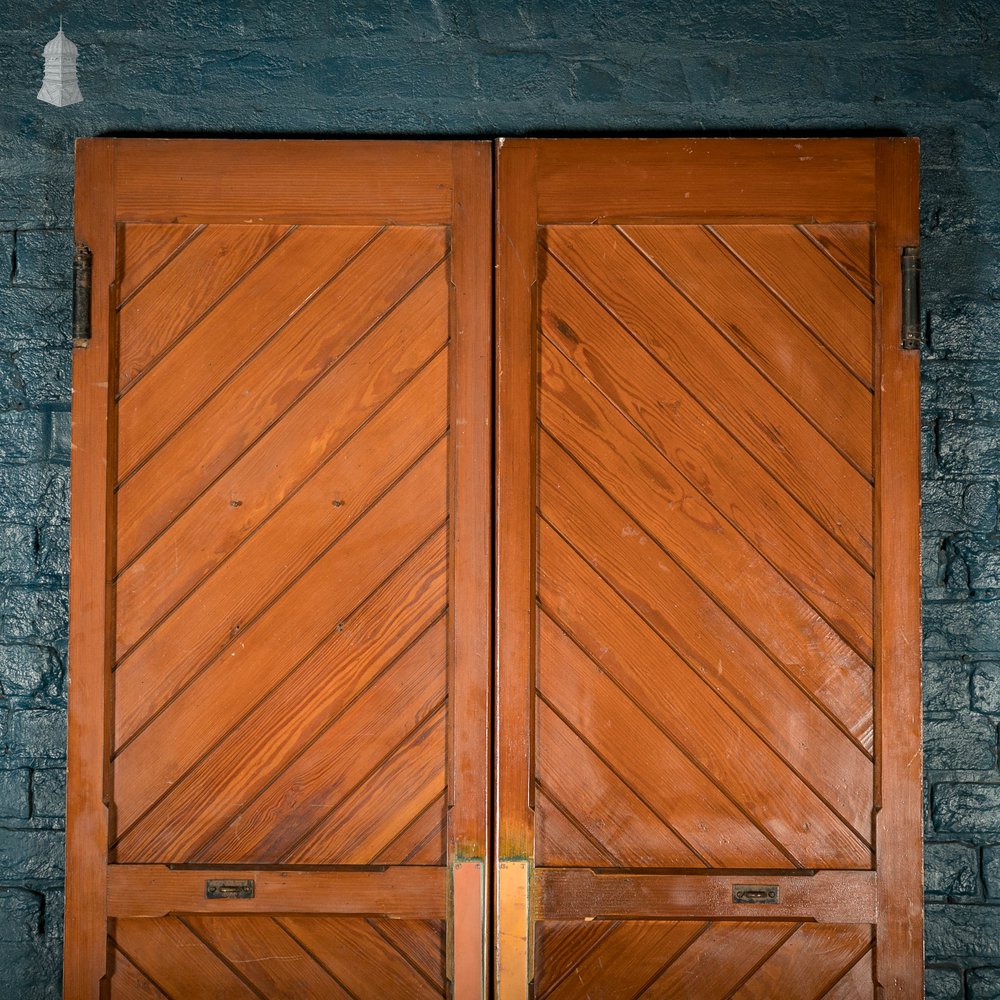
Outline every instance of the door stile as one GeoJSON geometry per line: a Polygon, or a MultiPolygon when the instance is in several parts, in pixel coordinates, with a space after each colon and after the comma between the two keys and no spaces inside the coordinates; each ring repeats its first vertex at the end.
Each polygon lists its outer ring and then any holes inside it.
{"type": "Polygon", "coordinates": [[[877,743],[881,750],[876,789],[875,837],[878,854],[878,945],[876,949],[876,975],[886,1000],[921,996],[923,988],[923,872],[920,818],[922,812],[921,594],[919,538],[920,510],[920,351],[903,349],[901,340],[902,318],[901,256],[903,248],[919,244],[919,143],[913,139],[886,139],[877,144],[876,281],[881,293],[878,312],[875,453],[877,457],[876,531],[877,743]]]}
{"type": "Polygon", "coordinates": [[[495,503],[496,559],[496,737],[495,760],[496,979],[498,1000],[522,1000],[527,996],[531,957],[529,894],[534,840],[533,787],[535,604],[535,527],[536,399],[534,303],[537,284],[535,147],[528,143],[506,144],[501,140],[497,143],[496,234],[496,484],[495,503]]]}
{"type": "Polygon", "coordinates": [[[490,720],[491,511],[492,420],[490,387],[492,367],[492,149],[487,143],[455,143],[454,148],[454,182],[452,207],[451,338],[450,404],[452,491],[449,531],[450,564],[449,595],[450,744],[449,856],[452,875],[452,916],[448,943],[454,1000],[485,999],[488,952],[487,900],[489,891],[490,720]]]}
{"type": "Polygon", "coordinates": [[[75,529],[71,539],[71,563],[69,660],[75,666],[69,695],[67,828],[74,831],[67,844],[66,931],[77,943],[67,954],[64,971],[64,990],[66,997],[97,1000],[106,962],[106,865],[109,837],[108,780],[105,748],[111,727],[108,670],[111,654],[111,631],[105,627],[111,604],[110,538],[113,515],[113,463],[103,460],[114,451],[109,417],[113,393],[111,334],[112,288],[115,277],[115,236],[114,213],[115,161],[112,143],[76,142],[75,234],[77,242],[86,244],[93,253],[92,336],[86,346],[74,351],[73,390],[78,403],[73,410],[73,430],[71,515],[75,529]]]}

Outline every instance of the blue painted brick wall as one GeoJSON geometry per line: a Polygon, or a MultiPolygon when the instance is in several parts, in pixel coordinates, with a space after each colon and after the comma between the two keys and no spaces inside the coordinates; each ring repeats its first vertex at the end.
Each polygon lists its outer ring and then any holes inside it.
{"type": "Polygon", "coordinates": [[[996,728],[1000,715],[1000,539],[997,516],[1000,445],[1000,11],[998,0],[460,0],[276,0],[270,2],[102,0],[72,4],[0,2],[0,998],[57,997],[62,900],[70,346],[68,325],[74,137],[132,133],[434,135],[601,133],[838,133],[875,130],[919,135],[923,142],[923,248],[929,348],[924,363],[924,546],[926,614],[928,997],[1000,998],[1000,788],[996,728]],[[43,44],[54,34],[61,11],[80,50],[82,105],[60,110],[37,102],[43,44]]]}

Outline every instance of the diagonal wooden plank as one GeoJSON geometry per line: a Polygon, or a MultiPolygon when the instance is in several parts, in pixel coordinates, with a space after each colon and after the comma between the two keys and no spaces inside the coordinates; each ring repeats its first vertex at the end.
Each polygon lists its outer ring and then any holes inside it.
{"type": "Polygon", "coordinates": [[[288,864],[319,864],[362,865],[373,864],[384,845],[390,842],[444,792],[446,783],[445,711],[444,707],[427,720],[351,794],[339,802],[331,811],[283,860],[288,864]]]}
{"type": "Polygon", "coordinates": [[[806,924],[802,926],[751,978],[732,995],[735,1000],[773,1000],[778,997],[794,1000],[817,1000],[849,964],[853,964],[871,945],[871,929],[868,925],[806,924]]]}
{"type": "Polygon", "coordinates": [[[279,921],[298,940],[358,998],[386,1000],[428,1000],[443,997],[442,992],[435,990],[366,920],[349,918],[284,916],[279,921]]]}
{"type": "Polygon", "coordinates": [[[592,920],[588,921],[538,921],[535,926],[535,988],[537,1000],[542,1000],[564,979],[571,974],[579,964],[618,924],[614,921],[592,920]]]}
{"type": "Polygon", "coordinates": [[[721,685],[729,701],[720,696],[709,678],[687,663],[547,525],[539,527],[539,588],[543,608],[636,703],[685,747],[806,867],[868,864],[871,852],[861,841],[870,836],[874,772],[870,761],[773,666],[769,677],[743,671],[737,662],[721,685]],[[795,771],[762,738],[773,737],[797,765],[795,771]],[[836,817],[812,789],[819,789],[839,809],[836,817]],[[788,714],[807,723],[789,731],[788,714]],[[773,710],[776,701],[785,708],[777,718],[773,710]],[[856,834],[850,834],[841,815],[849,819],[856,834]],[[747,713],[744,718],[732,705],[747,713]]]}
{"type": "Polygon", "coordinates": [[[111,933],[116,946],[149,978],[153,980],[172,1000],[260,1000],[259,996],[202,942],[177,917],[115,919],[111,933]]]}
{"type": "Polygon", "coordinates": [[[162,267],[184,246],[200,232],[204,230],[204,226],[193,224],[166,224],[128,223],[120,228],[120,252],[122,260],[122,276],[118,286],[118,308],[158,270],[162,267]]]}
{"type": "Polygon", "coordinates": [[[545,335],[658,449],[721,512],[844,634],[857,634],[870,644],[873,626],[873,578],[770,475],[762,474],[762,467],[560,266],[553,262],[544,281],[541,305],[542,328],[545,335]],[[577,331],[600,331],[584,339],[577,331]]]}
{"type": "MultiPolygon", "coordinates": [[[[773,672],[765,664],[774,663],[801,687],[801,677],[794,664],[785,664],[771,659],[669,557],[546,433],[540,440],[540,504],[542,516],[585,557],[622,597],[659,631],[684,658],[712,675],[741,662],[747,671],[773,672]]],[[[819,693],[803,689],[864,748],[872,744],[872,693],[869,685],[827,684],[819,693]]]]}
{"type": "Polygon", "coordinates": [[[834,535],[862,558],[871,559],[872,499],[870,483],[757,372],[695,308],[664,280],[634,246],[610,226],[552,227],[546,231],[549,248],[675,377],[680,380],[834,535]]]}
{"type": "Polygon", "coordinates": [[[167,996],[159,988],[131,963],[121,951],[111,948],[109,991],[111,1000],[163,1000],[167,996]]]}
{"type": "Polygon", "coordinates": [[[603,488],[670,552],[713,598],[773,653],[787,662],[800,661],[802,673],[822,677],[831,669],[846,676],[867,680],[874,651],[863,636],[842,637],[725,517],[720,514],[547,340],[543,345],[541,364],[541,422],[603,488]],[[862,659],[853,647],[861,647],[862,659]]]}
{"type": "Polygon", "coordinates": [[[872,393],[768,292],[703,226],[632,226],[621,229],[692,304],[720,329],[739,350],[870,480],[872,473],[872,393]]]}
{"type": "Polygon", "coordinates": [[[619,863],[599,842],[595,840],[568,814],[567,810],[549,798],[545,790],[536,783],[535,789],[534,860],[538,867],[614,867],[619,863]]]}
{"type": "Polygon", "coordinates": [[[542,696],[639,797],[694,850],[707,866],[717,867],[793,868],[795,863],[762,832],[759,827],[645,716],[546,615],[539,624],[538,679],[542,696]]]}
{"type": "Polygon", "coordinates": [[[561,983],[547,995],[553,1000],[579,1000],[584,997],[599,997],[603,1000],[633,1000],[640,995],[646,985],[673,956],[690,943],[707,925],[694,921],[653,921],[632,920],[619,923],[561,983]]]}
{"type": "Polygon", "coordinates": [[[869,387],[873,384],[873,313],[870,298],[819,250],[806,235],[793,226],[722,225],[712,227],[713,231],[746,265],[757,276],[869,387]]]}
{"type": "Polygon", "coordinates": [[[184,922],[207,944],[238,969],[259,993],[270,1000],[350,1000],[350,995],[279,925],[268,916],[248,916],[191,914],[184,917],[184,922]]]}
{"type": "Polygon", "coordinates": [[[874,284],[874,271],[872,235],[871,225],[866,224],[811,224],[798,226],[803,232],[821,246],[828,255],[871,297],[874,284]]]}
{"type": "Polygon", "coordinates": [[[822,996],[822,1000],[873,1000],[876,994],[875,981],[874,956],[872,951],[869,951],[846,971],[844,975],[822,996]]]}
{"type": "MultiPolygon", "coordinates": [[[[318,302],[316,294],[378,231],[369,227],[303,227],[295,230],[206,316],[180,339],[119,401],[116,475],[119,482],[131,475],[167,438],[264,344],[279,332],[286,340],[295,336],[287,328],[300,329],[304,324],[301,309],[313,310],[318,302]]],[[[271,351],[271,367],[262,373],[258,355],[255,373],[260,382],[252,385],[252,395],[261,394],[262,405],[267,399],[268,377],[281,379],[286,364],[271,351]]],[[[308,355],[336,349],[338,338],[318,336],[313,329],[312,351],[302,345],[308,355]]],[[[295,367],[288,372],[290,384],[294,381],[295,367]]],[[[229,395],[229,405],[241,402],[229,395]]]]}
{"type": "Polygon", "coordinates": [[[304,394],[260,437],[227,468],[216,460],[203,466],[189,456],[183,469],[153,461],[123,485],[117,494],[119,535],[119,570],[133,560],[156,536],[183,514],[182,526],[202,524],[201,517],[239,526],[245,531],[257,523],[364,420],[448,341],[448,323],[444,277],[440,271],[434,279],[422,285],[304,394]],[[221,516],[228,509],[230,522],[221,516]]]}
{"type": "MultiPolygon", "coordinates": [[[[123,838],[118,847],[119,858],[143,859],[150,850],[168,861],[172,851],[188,856],[211,841],[235,815],[318,739],[394,662],[399,672],[425,677],[443,669],[441,610],[444,602],[444,533],[438,532],[356,612],[346,615],[331,635],[270,691],[267,686],[249,712],[209,729],[192,752],[179,759],[194,758],[192,765],[167,786],[168,795],[123,838]]],[[[383,747],[379,756],[391,747],[368,738],[366,746],[383,747]]]]}
{"type": "Polygon", "coordinates": [[[236,637],[234,643],[174,699],[115,757],[115,797],[119,831],[124,831],[279,682],[335,632],[338,625],[435,531],[444,519],[446,507],[446,449],[440,444],[329,549],[262,615],[236,637]]]}
{"type": "Polygon", "coordinates": [[[437,921],[393,920],[381,918],[369,918],[369,923],[404,956],[438,989],[444,993],[446,988],[445,924],[437,921]]]}
{"type": "Polygon", "coordinates": [[[664,970],[642,995],[643,1000],[689,1000],[695,996],[700,1000],[723,1000],[776,948],[796,925],[782,922],[749,921],[745,922],[713,921],[703,933],[664,970]]]}
{"type": "Polygon", "coordinates": [[[612,856],[617,866],[630,868],[647,867],[704,867],[703,861],[561,720],[543,700],[536,705],[537,746],[536,753],[537,778],[548,797],[561,804],[582,830],[612,856]]]}
{"type": "Polygon", "coordinates": [[[154,276],[121,309],[119,315],[119,389],[124,391],[166,349],[206,312],[272,248],[291,231],[289,227],[280,225],[220,225],[209,226],[154,276]],[[183,297],[177,295],[177,288],[185,289],[183,297]]]}
{"type": "Polygon", "coordinates": [[[410,864],[419,865],[432,865],[443,864],[446,849],[445,836],[447,821],[447,802],[445,796],[439,796],[373,860],[375,864],[394,865],[410,864]]]}
{"type": "MultiPolygon", "coordinates": [[[[153,549],[142,559],[153,592],[144,598],[151,608],[172,610],[117,667],[114,674],[116,747],[121,747],[150,715],[156,712],[309,566],[313,559],[362,516],[368,509],[447,429],[447,353],[441,353],[379,411],[232,554],[210,568],[206,577],[186,594],[203,559],[189,558],[171,573],[171,564],[156,560],[153,549]]],[[[117,590],[119,614],[130,614],[133,597],[122,579],[117,590]]]]}

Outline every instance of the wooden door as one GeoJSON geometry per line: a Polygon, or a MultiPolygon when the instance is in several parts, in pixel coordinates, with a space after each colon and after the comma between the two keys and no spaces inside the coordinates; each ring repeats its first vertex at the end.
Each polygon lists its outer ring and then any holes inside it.
{"type": "Polygon", "coordinates": [[[489,765],[491,152],[488,143],[227,142],[87,140],[78,145],[77,238],[93,249],[92,339],[77,352],[74,384],[69,833],[65,995],[69,998],[394,998],[483,997],[489,765]]]}
{"type": "Polygon", "coordinates": [[[498,148],[497,281],[497,981],[500,1000],[630,998],[837,1000],[922,996],[918,517],[918,355],[900,349],[900,251],[917,241],[917,148],[913,140],[507,141],[498,148]]]}

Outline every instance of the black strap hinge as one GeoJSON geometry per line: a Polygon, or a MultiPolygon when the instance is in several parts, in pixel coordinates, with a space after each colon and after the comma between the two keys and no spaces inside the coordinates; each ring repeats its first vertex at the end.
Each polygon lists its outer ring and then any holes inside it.
{"type": "Polygon", "coordinates": [[[72,338],[74,347],[87,347],[91,338],[91,297],[92,275],[92,253],[89,247],[79,242],[75,247],[73,262],[72,338]]]}
{"type": "Polygon", "coordinates": [[[903,247],[901,262],[902,311],[902,326],[901,345],[904,350],[919,350],[921,345],[920,261],[920,256],[918,247],[903,247]]]}

